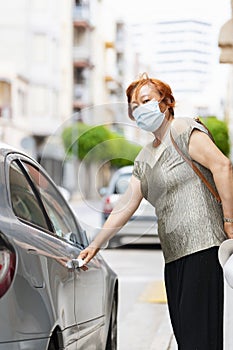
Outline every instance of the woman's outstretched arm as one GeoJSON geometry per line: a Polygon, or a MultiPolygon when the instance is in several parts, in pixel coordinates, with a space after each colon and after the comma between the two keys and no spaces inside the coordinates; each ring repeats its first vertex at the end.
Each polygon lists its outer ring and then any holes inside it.
{"type": "Polygon", "coordinates": [[[141,191],[140,179],[139,181],[133,174],[130,180],[129,185],[126,191],[120,198],[116,204],[113,210],[104,224],[101,230],[87,248],[84,249],[80,254],[78,258],[83,259],[86,264],[93,258],[100,249],[103,246],[125,225],[137,209],[143,197],[141,191]]]}

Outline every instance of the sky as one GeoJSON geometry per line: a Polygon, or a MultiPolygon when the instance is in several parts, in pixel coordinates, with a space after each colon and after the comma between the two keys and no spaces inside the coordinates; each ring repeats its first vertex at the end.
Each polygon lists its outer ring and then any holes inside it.
{"type": "Polygon", "coordinates": [[[200,17],[200,19],[210,20],[219,25],[223,24],[231,15],[231,11],[230,0],[192,0],[194,1],[186,0],[143,0],[139,1],[131,0],[107,0],[118,15],[130,22],[144,22],[148,20],[174,16],[178,17],[182,16],[191,17],[194,15],[200,17]]]}

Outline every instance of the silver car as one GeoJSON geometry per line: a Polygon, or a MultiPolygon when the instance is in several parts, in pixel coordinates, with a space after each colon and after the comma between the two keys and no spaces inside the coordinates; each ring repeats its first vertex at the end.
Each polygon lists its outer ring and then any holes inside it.
{"type": "MultiPolygon", "coordinates": [[[[126,244],[158,244],[159,240],[157,226],[157,218],[155,214],[155,210],[153,206],[147,201],[143,199],[139,207],[126,225],[111,239],[109,243],[109,247],[117,247],[126,244]]],[[[102,215],[102,219],[103,223],[108,217],[115,205],[117,201],[120,197],[126,190],[128,186],[130,178],[132,174],[133,166],[125,166],[116,171],[113,175],[111,179],[107,188],[102,188],[100,192],[103,196],[102,215]]]]}
{"type": "Polygon", "coordinates": [[[76,259],[79,253],[88,243],[87,237],[77,221],[74,214],[56,185],[38,163],[26,155],[3,144],[0,144],[0,270],[0,350],[56,350],[60,349],[111,350],[116,350],[118,283],[117,276],[99,254],[88,264],[89,270],[84,272],[81,268],[82,261],[76,259]]]}

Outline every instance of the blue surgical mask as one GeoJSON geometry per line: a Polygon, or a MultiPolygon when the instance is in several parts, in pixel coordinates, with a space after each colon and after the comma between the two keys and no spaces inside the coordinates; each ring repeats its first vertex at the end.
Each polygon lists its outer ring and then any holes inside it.
{"type": "Polygon", "coordinates": [[[138,126],[140,128],[147,131],[153,132],[159,128],[163,122],[166,114],[161,112],[159,106],[159,102],[155,100],[152,100],[148,102],[139,106],[134,110],[132,114],[135,119],[138,126]]]}

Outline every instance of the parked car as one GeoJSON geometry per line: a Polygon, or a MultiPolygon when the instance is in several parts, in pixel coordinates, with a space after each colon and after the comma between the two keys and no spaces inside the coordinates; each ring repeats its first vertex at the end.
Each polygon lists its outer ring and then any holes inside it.
{"type": "MultiPolygon", "coordinates": [[[[109,243],[109,247],[117,247],[126,244],[158,244],[159,240],[157,228],[157,218],[155,214],[155,210],[153,206],[147,201],[143,199],[139,207],[126,225],[111,239],[109,243]]],[[[128,186],[129,181],[132,174],[133,166],[125,166],[116,171],[113,175],[111,179],[107,188],[103,188],[99,191],[103,196],[102,214],[102,218],[103,224],[108,217],[117,201],[120,197],[126,190],[128,186]]]]}
{"type": "Polygon", "coordinates": [[[42,167],[34,160],[23,153],[13,149],[6,145],[0,144],[0,290],[0,350],[28,349],[32,350],[85,349],[95,349],[112,350],[116,348],[118,284],[117,277],[99,253],[88,265],[88,272],[81,269],[82,261],[76,259],[82,249],[89,244],[87,237],[61,192],[42,167]]]}

